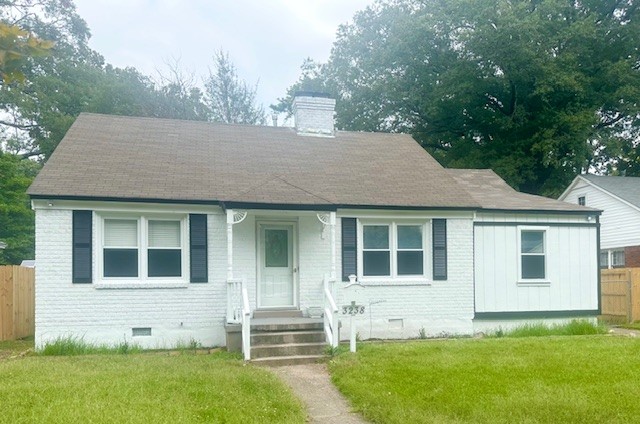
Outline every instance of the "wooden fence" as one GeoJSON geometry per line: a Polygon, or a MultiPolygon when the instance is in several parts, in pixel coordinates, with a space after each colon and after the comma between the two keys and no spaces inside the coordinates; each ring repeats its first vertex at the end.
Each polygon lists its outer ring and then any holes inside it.
{"type": "Polygon", "coordinates": [[[601,313],[604,318],[614,321],[623,322],[627,322],[640,321],[640,268],[621,268],[617,269],[609,269],[601,271],[601,313]]]}
{"type": "Polygon", "coordinates": [[[35,269],[17,266],[0,266],[0,341],[7,340],[13,340],[34,335],[35,325],[35,269]]]}

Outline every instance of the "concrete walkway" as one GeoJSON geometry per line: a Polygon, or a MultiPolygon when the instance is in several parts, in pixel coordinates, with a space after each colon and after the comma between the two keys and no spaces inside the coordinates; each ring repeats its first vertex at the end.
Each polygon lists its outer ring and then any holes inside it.
{"type": "Polygon", "coordinates": [[[289,385],[294,393],[306,405],[310,423],[318,423],[363,424],[367,422],[356,413],[351,411],[348,403],[331,382],[328,370],[325,364],[304,364],[271,368],[285,383],[289,385]]]}

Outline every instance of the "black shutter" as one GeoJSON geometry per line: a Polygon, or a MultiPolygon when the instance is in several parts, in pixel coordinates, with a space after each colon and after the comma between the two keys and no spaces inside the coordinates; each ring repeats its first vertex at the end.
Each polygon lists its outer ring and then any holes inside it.
{"type": "Polygon", "coordinates": [[[92,211],[82,210],[74,210],[72,220],[72,282],[75,284],[92,283],[92,211]]]}
{"type": "Polygon", "coordinates": [[[447,240],[446,219],[433,219],[432,224],[432,245],[433,255],[433,280],[447,280],[447,240]]]}
{"type": "Polygon", "coordinates": [[[190,281],[193,283],[204,283],[208,282],[207,249],[207,215],[203,214],[190,214],[189,218],[190,228],[190,281]]]}
{"type": "Polygon", "coordinates": [[[356,218],[342,218],[342,281],[349,281],[348,275],[357,275],[357,222],[356,218]]]}

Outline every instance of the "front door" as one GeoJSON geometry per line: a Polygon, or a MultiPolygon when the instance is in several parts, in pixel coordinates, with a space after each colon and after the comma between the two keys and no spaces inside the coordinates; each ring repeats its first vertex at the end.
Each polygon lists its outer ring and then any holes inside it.
{"type": "Polygon", "coordinates": [[[294,249],[295,227],[294,223],[259,223],[259,264],[258,287],[258,308],[271,308],[296,307],[295,283],[294,274],[296,270],[294,249]]]}

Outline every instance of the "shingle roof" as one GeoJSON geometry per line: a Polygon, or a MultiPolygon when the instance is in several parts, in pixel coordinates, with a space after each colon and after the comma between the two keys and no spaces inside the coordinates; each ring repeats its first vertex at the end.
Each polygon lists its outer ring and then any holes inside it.
{"type": "Polygon", "coordinates": [[[335,138],[298,136],[293,128],[221,124],[191,121],[113,116],[81,113],[29,189],[29,194],[37,196],[67,196],[107,198],[237,202],[302,205],[340,205],[430,207],[465,207],[474,208],[478,206],[455,182],[444,169],[408,135],[338,131],[335,138]]]}
{"type": "Polygon", "coordinates": [[[595,185],[624,200],[632,204],[637,207],[640,207],[640,177],[605,176],[599,176],[588,174],[580,176],[595,185]]]}
{"type": "Polygon", "coordinates": [[[164,119],[85,114],[79,116],[28,190],[33,197],[103,198],[159,201],[214,202],[320,206],[442,208],[586,211],[590,209],[545,198],[518,193],[490,170],[446,170],[408,135],[337,131],[335,138],[300,136],[291,128],[224,124],[164,119]]]}
{"type": "Polygon", "coordinates": [[[562,211],[596,211],[596,209],[590,208],[540,196],[522,193],[515,190],[490,169],[448,169],[449,174],[467,191],[472,198],[480,204],[483,209],[562,211]]]}

